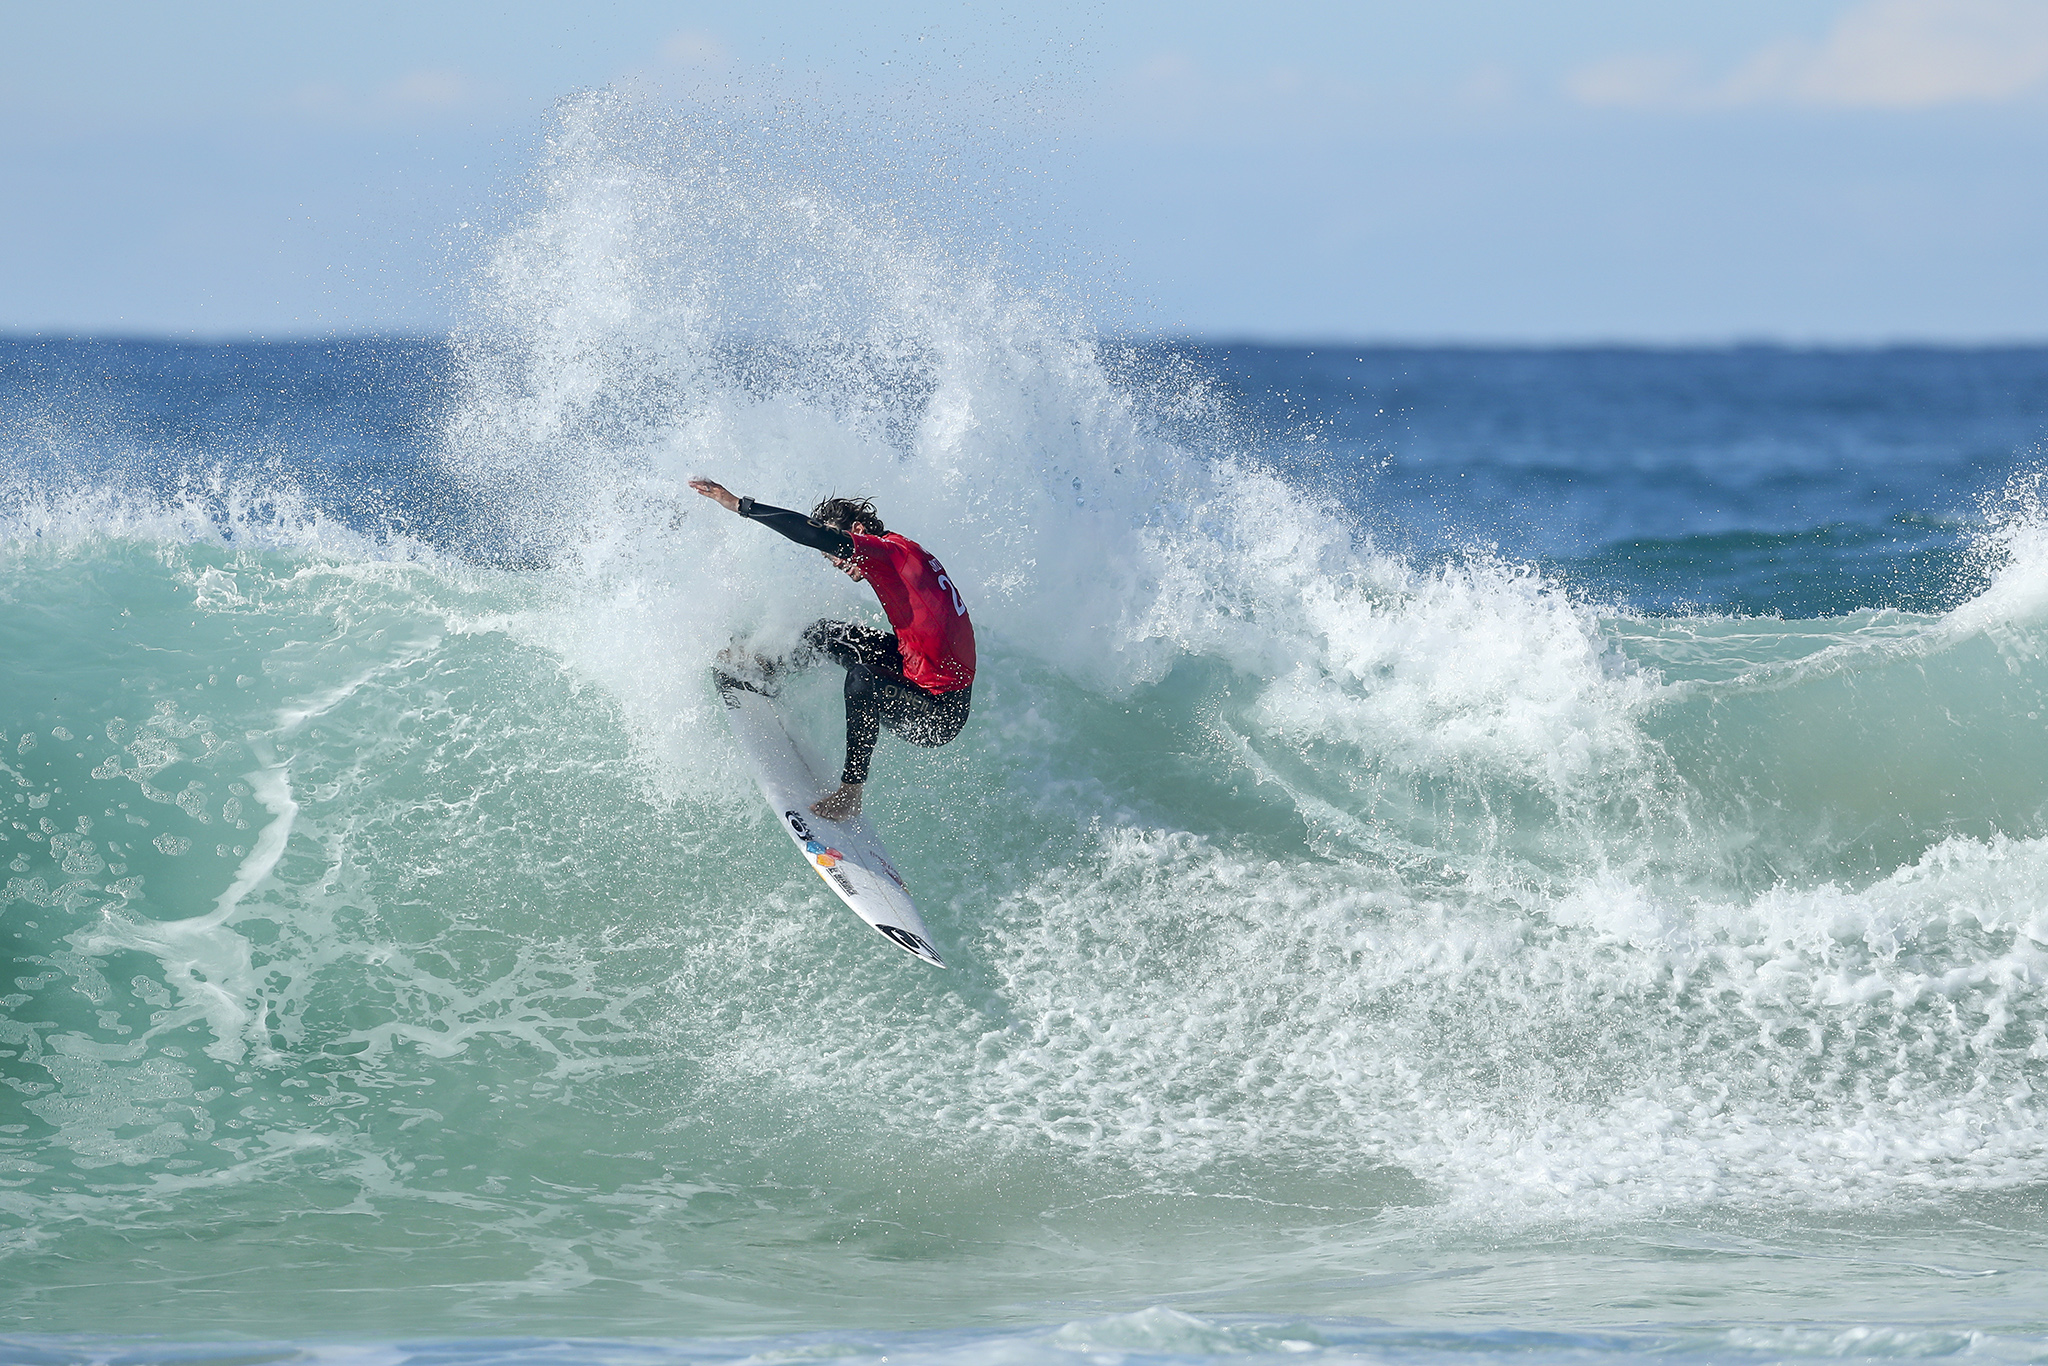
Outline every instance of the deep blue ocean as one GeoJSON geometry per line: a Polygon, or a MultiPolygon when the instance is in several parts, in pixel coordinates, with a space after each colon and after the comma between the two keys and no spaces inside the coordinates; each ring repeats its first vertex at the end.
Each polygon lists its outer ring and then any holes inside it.
{"type": "MultiPolygon", "coordinates": [[[[478,274],[463,325],[446,338],[198,342],[0,338],[0,939],[0,1363],[916,1362],[960,1366],[1936,1358],[2048,1361],[2048,353],[2048,348],[1488,348],[1235,344],[1103,336],[1053,289],[872,208],[793,193],[768,172],[571,125],[478,274]],[[864,492],[962,582],[981,640],[974,719],[941,751],[882,742],[868,804],[951,967],[932,970],[868,932],[791,856],[733,749],[707,670],[732,640],[774,654],[820,614],[878,620],[873,598],[812,556],[688,493],[696,473],[781,506],[864,492]]],[[[789,694],[830,750],[836,682],[814,674],[789,694]]]]}

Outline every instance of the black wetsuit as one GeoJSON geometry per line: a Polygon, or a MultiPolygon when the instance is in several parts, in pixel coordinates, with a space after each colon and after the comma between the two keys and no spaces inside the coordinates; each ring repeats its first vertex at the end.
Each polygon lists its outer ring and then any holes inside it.
{"type": "MultiPolygon", "coordinates": [[[[897,635],[850,623],[821,619],[806,629],[793,662],[806,666],[822,654],[845,666],[846,750],[841,782],[862,785],[868,780],[870,759],[881,727],[920,747],[940,747],[955,739],[970,715],[971,686],[943,692],[928,691],[906,678],[897,635]]],[[[813,521],[802,513],[739,499],[739,515],[761,522],[794,542],[840,559],[855,559],[856,548],[851,534],[813,521]]]]}

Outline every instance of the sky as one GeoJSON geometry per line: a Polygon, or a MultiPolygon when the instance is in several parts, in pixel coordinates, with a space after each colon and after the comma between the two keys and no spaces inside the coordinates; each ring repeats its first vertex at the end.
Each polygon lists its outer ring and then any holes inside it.
{"type": "Polygon", "coordinates": [[[719,3],[256,3],[0,3],[0,332],[221,337],[443,332],[460,318],[479,242],[516,216],[558,99],[599,87],[654,107],[703,113],[745,102],[800,107],[864,135],[909,167],[941,157],[964,172],[960,218],[1029,274],[1052,270],[1097,302],[1102,326],[1224,339],[1503,342],[1963,342],[2048,339],[2048,0],[1604,0],[1287,3],[719,3]]]}

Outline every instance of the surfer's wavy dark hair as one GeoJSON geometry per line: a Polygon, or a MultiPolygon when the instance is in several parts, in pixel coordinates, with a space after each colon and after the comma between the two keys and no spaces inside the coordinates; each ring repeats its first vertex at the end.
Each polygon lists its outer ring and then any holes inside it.
{"type": "Polygon", "coordinates": [[[884,524],[870,498],[851,499],[835,496],[828,497],[817,504],[811,515],[811,522],[849,532],[855,522],[863,524],[870,534],[878,536],[886,534],[884,524]]]}

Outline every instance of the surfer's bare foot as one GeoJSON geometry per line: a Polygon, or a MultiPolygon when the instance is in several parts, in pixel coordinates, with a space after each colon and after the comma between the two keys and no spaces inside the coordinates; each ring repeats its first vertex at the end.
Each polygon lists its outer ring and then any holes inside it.
{"type": "Polygon", "coordinates": [[[859,816],[861,808],[862,784],[843,783],[838,789],[822,798],[811,806],[811,812],[824,819],[837,821],[859,816]]]}

